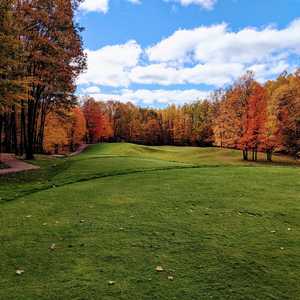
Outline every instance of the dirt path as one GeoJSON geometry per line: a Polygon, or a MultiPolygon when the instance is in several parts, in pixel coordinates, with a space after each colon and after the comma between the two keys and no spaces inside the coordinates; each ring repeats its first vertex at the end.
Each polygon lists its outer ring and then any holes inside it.
{"type": "MultiPolygon", "coordinates": [[[[3,175],[11,174],[30,170],[36,170],[40,168],[39,166],[36,166],[25,162],[16,158],[15,155],[6,153],[0,153],[0,161],[9,167],[10,168],[0,169],[0,176],[3,175]]],[[[70,156],[74,156],[79,154],[85,150],[89,145],[85,144],[83,144],[74,152],[69,155],[70,156]]]]}
{"type": "Polygon", "coordinates": [[[30,164],[23,161],[19,160],[12,154],[1,153],[0,156],[0,161],[2,162],[10,168],[2,169],[0,169],[0,176],[3,175],[11,174],[26,171],[31,170],[35,170],[40,168],[40,167],[33,165],[30,164]]]}

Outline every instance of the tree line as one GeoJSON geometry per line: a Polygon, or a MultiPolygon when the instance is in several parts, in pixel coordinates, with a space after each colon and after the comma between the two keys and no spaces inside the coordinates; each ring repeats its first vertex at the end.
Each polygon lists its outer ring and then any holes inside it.
{"type": "MultiPolygon", "coordinates": [[[[194,102],[180,106],[171,105],[162,109],[141,108],[131,103],[124,103],[113,101],[104,102],[96,101],[92,98],[85,98],[77,109],[77,114],[81,113],[81,139],[88,143],[109,142],[117,142],[124,141],[148,145],[206,146],[215,146],[242,150],[243,160],[257,160],[257,152],[264,152],[268,161],[272,161],[272,156],[275,151],[286,153],[298,157],[300,150],[300,72],[298,71],[292,74],[283,73],[277,79],[261,84],[254,80],[254,74],[249,72],[240,78],[231,86],[224,90],[215,91],[208,99],[194,102]]],[[[65,126],[65,140],[62,144],[69,145],[70,137],[67,133],[71,130],[65,126]]],[[[50,129],[46,126],[48,132],[55,132],[56,120],[50,129]]],[[[57,142],[57,133],[53,139],[57,142]]],[[[64,128],[62,124],[59,128],[64,128]]]]}
{"type": "Polygon", "coordinates": [[[74,21],[74,13],[80,4],[80,0],[1,0],[0,7],[0,147],[0,151],[13,152],[19,155],[25,154],[27,159],[32,159],[34,153],[43,152],[46,119],[49,114],[64,112],[69,110],[76,105],[77,100],[75,96],[75,79],[85,67],[86,59],[84,54],[80,35],[81,29],[74,21]]]}
{"type": "Polygon", "coordinates": [[[267,160],[271,161],[274,151],[284,152],[297,157],[300,151],[300,70],[291,74],[283,73],[275,80],[271,80],[263,84],[256,81],[253,73],[248,72],[229,87],[213,92],[207,100],[193,102],[180,106],[171,105],[162,109],[155,109],[139,107],[133,104],[114,101],[101,102],[89,97],[80,100],[75,96],[76,78],[87,66],[80,35],[82,28],[74,22],[74,14],[82,0],[1,0],[0,9],[0,152],[13,152],[19,155],[25,155],[27,159],[32,159],[35,153],[57,153],[74,151],[81,143],[116,142],[124,141],[148,145],[213,146],[240,149],[245,160],[257,160],[257,152],[265,152],[267,160]]]}

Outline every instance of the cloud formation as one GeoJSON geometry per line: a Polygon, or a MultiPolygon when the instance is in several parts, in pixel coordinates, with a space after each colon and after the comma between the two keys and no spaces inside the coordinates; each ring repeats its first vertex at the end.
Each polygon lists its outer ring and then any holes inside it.
{"type": "Polygon", "coordinates": [[[90,50],[86,50],[87,58],[87,71],[80,76],[78,83],[81,84],[96,84],[115,87],[125,87],[130,84],[130,80],[129,76],[130,70],[138,64],[140,56],[142,53],[141,47],[134,41],[128,41],[126,44],[107,46],[95,51],[90,50]]]}
{"type": "Polygon", "coordinates": [[[192,4],[201,6],[201,7],[209,10],[213,8],[217,1],[218,0],[167,0],[167,2],[177,2],[184,6],[192,5],[192,4]]]}
{"type": "MultiPolygon", "coordinates": [[[[87,12],[94,12],[107,13],[109,9],[110,0],[86,0],[80,5],[80,9],[87,12]]],[[[218,0],[163,0],[166,2],[176,2],[182,5],[182,6],[186,6],[194,4],[194,5],[198,5],[203,8],[208,10],[212,9],[217,1],[218,0]]],[[[125,0],[134,4],[141,4],[141,0],[125,0]]]]}
{"type": "Polygon", "coordinates": [[[149,47],[144,49],[135,41],[129,41],[124,44],[106,46],[95,51],[86,50],[88,58],[88,71],[80,77],[79,83],[91,86],[102,86],[123,89],[129,89],[132,84],[144,86],[136,92],[128,90],[117,95],[136,101],[143,96],[145,102],[151,101],[159,102],[158,96],[174,102],[180,102],[183,96],[190,97],[205,94],[201,91],[196,92],[192,85],[204,85],[203,90],[218,88],[230,84],[248,70],[255,71],[257,80],[263,82],[276,76],[286,70],[290,71],[294,69],[291,58],[300,56],[300,18],[285,28],[266,27],[261,29],[255,28],[245,28],[238,31],[232,31],[227,24],[222,23],[207,27],[203,26],[188,30],[181,29],[175,32],[170,36],[149,47]],[[152,92],[153,96],[149,96],[150,90],[144,85],[158,85],[164,87],[176,85],[175,93],[168,91],[164,92],[160,89],[152,92]],[[178,90],[178,85],[187,88],[190,92],[184,93],[178,90]]]}
{"type": "Polygon", "coordinates": [[[86,0],[80,5],[80,9],[87,12],[96,12],[107,13],[109,8],[109,0],[86,0]]]}
{"type": "MultiPolygon", "coordinates": [[[[80,5],[80,9],[83,11],[90,12],[94,12],[107,13],[109,9],[109,6],[110,0],[86,0],[80,5]]],[[[125,0],[135,4],[139,4],[141,3],[140,0],[125,0]]]]}
{"type": "Polygon", "coordinates": [[[254,28],[245,28],[240,31],[235,32],[231,31],[225,23],[207,27],[203,26],[190,30],[178,30],[168,38],[164,39],[152,47],[148,48],[147,51],[150,61],[159,62],[180,62],[193,61],[205,63],[210,62],[222,63],[226,62],[247,64],[270,59],[274,55],[286,53],[291,53],[300,54],[300,41],[299,37],[300,31],[300,19],[297,19],[286,28],[281,30],[271,27],[267,27],[261,30],[254,28]]]}
{"type": "Polygon", "coordinates": [[[245,72],[243,64],[233,63],[226,63],[218,64],[214,63],[198,64],[192,67],[177,67],[167,66],[169,64],[161,63],[159,64],[151,64],[147,66],[138,66],[132,69],[129,75],[131,82],[142,84],[157,84],[167,86],[177,84],[199,84],[212,85],[218,87],[220,87],[230,83],[245,72]]]}
{"type": "MultiPolygon", "coordinates": [[[[82,95],[89,95],[93,97],[99,101],[107,101],[111,100],[123,102],[123,103],[130,102],[137,104],[141,104],[147,106],[149,106],[173,103],[179,105],[197,100],[205,99],[210,93],[210,91],[203,91],[195,89],[179,90],[171,90],[157,89],[159,90],[141,89],[136,90],[126,89],[120,90],[119,92],[113,93],[105,93],[97,92],[91,93],[86,89],[82,91],[82,95]]],[[[95,90],[98,88],[94,86],[95,90]]]]}

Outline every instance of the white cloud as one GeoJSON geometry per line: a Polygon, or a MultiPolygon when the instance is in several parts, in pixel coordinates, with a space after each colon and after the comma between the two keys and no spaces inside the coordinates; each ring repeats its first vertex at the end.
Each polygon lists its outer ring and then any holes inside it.
{"type": "Polygon", "coordinates": [[[94,11],[98,12],[107,13],[107,12],[109,8],[109,0],[86,0],[80,5],[80,9],[84,11],[90,12],[94,11]]]}
{"type": "Polygon", "coordinates": [[[125,44],[109,46],[106,46],[98,50],[86,50],[88,68],[86,72],[79,77],[78,84],[94,84],[118,87],[122,86],[127,87],[130,83],[128,75],[131,69],[137,65],[142,51],[141,47],[134,41],[130,41],[125,44]]]}
{"type": "Polygon", "coordinates": [[[181,5],[186,6],[193,4],[198,5],[206,9],[212,9],[215,4],[218,1],[216,0],[167,0],[168,2],[171,1],[175,2],[179,2],[181,5]]]}
{"type": "MultiPolygon", "coordinates": [[[[80,9],[87,12],[94,12],[107,13],[109,9],[109,6],[110,0],[84,0],[84,2],[80,5],[80,9]]],[[[141,3],[140,0],[126,0],[134,4],[139,4],[141,3]]]]}
{"type": "Polygon", "coordinates": [[[260,29],[254,28],[246,28],[239,31],[231,31],[226,24],[220,24],[207,27],[204,26],[189,30],[179,30],[150,48],[143,49],[136,41],[129,41],[124,44],[106,46],[97,50],[86,50],[88,58],[88,71],[80,77],[79,84],[85,84],[90,86],[83,91],[87,94],[92,94],[98,99],[113,99],[125,102],[129,101],[146,104],[165,103],[175,103],[179,104],[205,97],[207,92],[195,89],[190,85],[209,85],[215,88],[230,84],[248,70],[255,71],[257,81],[264,82],[277,76],[284,71],[293,71],[294,67],[292,63],[293,59],[300,56],[300,18],[283,29],[277,29],[273,27],[268,27],[260,29]],[[185,90],[148,89],[144,87],[136,90],[129,89],[131,84],[156,85],[164,86],[181,85],[185,90]],[[102,86],[113,87],[118,91],[111,94],[102,93],[102,86]]]}
{"type": "Polygon", "coordinates": [[[165,62],[160,64],[154,64],[146,66],[138,66],[132,69],[130,76],[131,81],[135,83],[168,85],[177,84],[201,84],[212,85],[220,87],[230,83],[235,79],[240,76],[246,71],[243,64],[234,63],[214,64],[216,63],[198,64],[193,67],[179,67],[177,68],[168,66],[165,62]]]}
{"type": "Polygon", "coordinates": [[[180,84],[185,83],[179,75],[179,70],[172,67],[169,67],[165,64],[153,64],[146,66],[138,66],[132,69],[130,76],[131,81],[135,83],[146,84],[158,84],[163,85],[180,84]]]}
{"type": "Polygon", "coordinates": [[[141,0],[127,0],[130,2],[134,4],[141,4],[141,0]]]}
{"type": "Polygon", "coordinates": [[[226,29],[225,23],[220,25],[216,25],[209,27],[202,26],[191,30],[187,30],[181,29],[177,31],[168,38],[164,39],[154,46],[147,49],[146,52],[148,56],[150,61],[164,62],[173,61],[180,63],[188,62],[193,60],[195,55],[195,51],[204,41],[207,44],[216,42],[214,41],[224,34],[226,29]]]}
{"type": "Polygon", "coordinates": [[[262,83],[266,82],[269,78],[270,79],[276,75],[280,74],[285,71],[292,71],[292,67],[285,61],[282,60],[277,62],[273,64],[272,63],[268,64],[256,64],[249,67],[248,70],[250,70],[254,72],[257,80],[262,83]]]}
{"type": "Polygon", "coordinates": [[[207,63],[207,62],[224,63],[240,63],[249,64],[263,61],[269,59],[272,55],[276,55],[281,52],[295,53],[300,54],[300,18],[292,23],[287,28],[280,30],[269,27],[259,30],[255,28],[247,28],[236,32],[230,31],[226,24],[216,25],[208,27],[203,26],[192,30],[178,30],[172,35],[152,47],[147,49],[147,53],[150,60],[156,62],[173,62],[182,63],[188,61],[207,63]]]}
{"type": "Polygon", "coordinates": [[[128,102],[137,103],[145,105],[165,104],[169,104],[174,103],[178,105],[181,105],[185,103],[192,102],[197,100],[204,99],[210,94],[210,92],[193,89],[183,90],[165,90],[161,89],[157,90],[151,90],[145,89],[135,90],[123,89],[119,93],[111,94],[100,93],[91,95],[98,101],[105,101],[112,100],[119,101],[124,103],[128,102]]]}
{"type": "Polygon", "coordinates": [[[88,95],[95,94],[99,94],[101,91],[99,87],[95,86],[92,86],[88,87],[82,90],[83,93],[88,95]]]}
{"type": "MultiPolygon", "coordinates": [[[[84,2],[80,5],[80,9],[83,11],[90,12],[94,12],[107,13],[109,9],[110,0],[84,0],[84,2]]],[[[163,1],[172,2],[179,2],[181,5],[186,6],[193,4],[198,5],[206,9],[212,9],[217,0],[165,0],[163,1]]],[[[125,0],[133,4],[141,4],[141,0],[125,0]]]]}

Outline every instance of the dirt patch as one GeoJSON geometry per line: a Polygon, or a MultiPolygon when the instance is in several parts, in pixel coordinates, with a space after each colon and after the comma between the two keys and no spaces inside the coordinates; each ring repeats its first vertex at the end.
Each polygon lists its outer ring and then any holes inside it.
{"type": "Polygon", "coordinates": [[[35,170],[40,168],[40,167],[33,165],[30,164],[16,158],[15,155],[11,154],[1,153],[0,155],[0,159],[1,163],[7,168],[0,168],[0,176],[3,175],[11,174],[26,171],[31,170],[35,170]]]}

